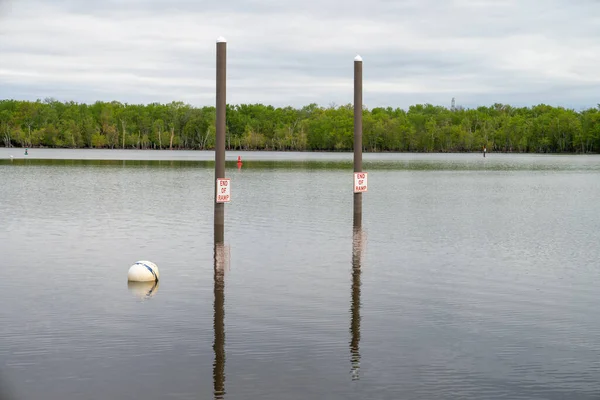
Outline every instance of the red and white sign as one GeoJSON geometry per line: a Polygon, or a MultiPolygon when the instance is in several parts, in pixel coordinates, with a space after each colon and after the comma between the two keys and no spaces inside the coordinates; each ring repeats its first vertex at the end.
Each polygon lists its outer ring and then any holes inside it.
{"type": "Polygon", "coordinates": [[[231,189],[230,178],[218,178],[216,181],[216,189],[217,193],[216,200],[217,203],[223,203],[230,202],[231,198],[231,189]]]}
{"type": "Polygon", "coordinates": [[[367,173],[365,172],[355,172],[354,175],[354,193],[358,193],[367,192],[367,173]]]}

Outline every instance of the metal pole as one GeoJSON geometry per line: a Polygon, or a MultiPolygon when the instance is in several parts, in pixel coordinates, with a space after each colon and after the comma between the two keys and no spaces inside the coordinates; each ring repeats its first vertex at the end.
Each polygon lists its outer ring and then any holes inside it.
{"type": "MultiPolygon", "coordinates": [[[[362,108],[363,104],[362,99],[362,73],[363,67],[362,58],[357,55],[354,60],[354,172],[362,172],[362,108]]],[[[354,193],[354,202],[353,225],[356,227],[361,227],[362,223],[362,193],[354,193]]]]}
{"type": "Polygon", "coordinates": [[[215,158],[215,168],[214,193],[215,197],[214,220],[214,337],[213,347],[215,356],[213,375],[213,394],[215,399],[222,399],[225,392],[224,388],[225,376],[224,372],[225,360],[224,344],[225,340],[224,321],[224,250],[223,246],[224,238],[224,203],[217,203],[218,188],[217,183],[217,178],[225,178],[225,139],[226,117],[226,40],[222,37],[218,37],[216,47],[216,135],[215,158]]]}
{"type": "Polygon", "coordinates": [[[216,243],[224,242],[224,203],[217,203],[217,189],[216,179],[225,177],[225,144],[226,108],[226,39],[222,37],[218,37],[216,47],[216,136],[215,159],[215,170],[214,191],[215,197],[214,220],[214,239],[216,243]]]}

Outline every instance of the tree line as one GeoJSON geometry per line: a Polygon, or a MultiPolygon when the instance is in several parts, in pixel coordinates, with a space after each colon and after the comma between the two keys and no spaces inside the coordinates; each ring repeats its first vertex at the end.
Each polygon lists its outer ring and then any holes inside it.
{"type": "MultiPolygon", "coordinates": [[[[363,109],[363,145],[365,151],[432,152],[460,152],[481,151],[484,146],[490,151],[505,152],[567,153],[600,153],[600,106],[580,111],[541,104],[536,106],[516,108],[509,105],[497,104],[470,109],[418,104],[405,109],[387,107],[383,108],[363,109]]],[[[213,149],[215,144],[215,106],[196,107],[180,102],[164,104],[154,103],[145,105],[123,104],[115,101],[84,104],[46,99],[36,101],[0,100],[0,145],[7,147],[97,148],[150,149],[213,149]]],[[[324,107],[312,104],[300,108],[286,107],[280,108],[259,104],[227,105],[227,150],[242,150],[347,151],[353,149],[353,108],[352,104],[324,107]]]]}

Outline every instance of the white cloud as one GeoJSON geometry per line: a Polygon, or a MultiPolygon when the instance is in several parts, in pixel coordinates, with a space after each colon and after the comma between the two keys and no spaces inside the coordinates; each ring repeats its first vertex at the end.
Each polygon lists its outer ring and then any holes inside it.
{"type": "Polygon", "coordinates": [[[600,29],[596,16],[600,8],[597,2],[552,0],[542,3],[531,0],[373,1],[369,2],[316,0],[282,2],[273,0],[237,0],[221,4],[198,3],[186,0],[158,1],[129,0],[93,4],[55,0],[42,2],[18,1],[0,16],[0,98],[49,98],[90,102],[100,99],[127,102],[186,101],[198,106],[214,103],[215,41],[220,34],[228,38],[228,102],[233,103],[264,103],[300,106],[311,102],[344,104],[352,101],[352,63],[356,53],[364,57],[365,103],[369,106],[408,106],[417,102],[448,105],[451,97],[468,106],[495,102],[509,102],[520,105],[554,102],[573,107],[594,106],[600,82],[595,70],[600,62],[600,29]]]}

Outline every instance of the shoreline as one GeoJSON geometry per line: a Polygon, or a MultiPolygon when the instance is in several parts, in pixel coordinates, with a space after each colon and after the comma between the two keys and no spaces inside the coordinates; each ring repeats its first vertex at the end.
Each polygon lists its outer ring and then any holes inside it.
{"type": "MultiPolygon", "coordinates": [[[[25,151],[25,149],[36,150],[49,150],[58,151],[62,150],[71,151],[113,151],[117,152],[122,151],[167,152],[213,152],[214,154],[215,149],[197,149],[187,148],[167,149],[111,148],[97,148],[81,147],[77,148],[57,147],[13,147],[0,146],[0,149],[12,149],[25,151]]],[[[352,154],[353,150],[287,150],[265,149],[226,149],[226,152],[259,153],[296,153],[319,154],[352,154]]],[[[561,155],[570,156],[599,155],[600,153],[594,152],[533,152],[501,151],[491,151],[487,150],[486,156],[492,154],[529,155],[552,155],[556,156],[561,155]]],[[[478,154],[482,155],[483,151],[391,151],[387,150],[383,151],[369,151],[363,150],[363,154],[421,154],[425,155],[430,154],[478,154]]]]}

